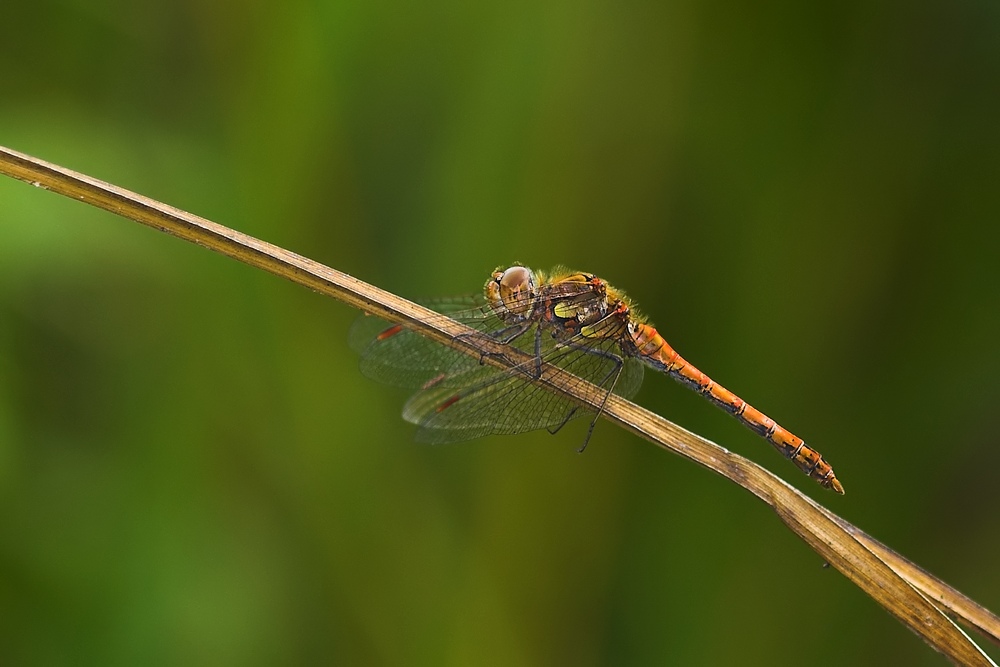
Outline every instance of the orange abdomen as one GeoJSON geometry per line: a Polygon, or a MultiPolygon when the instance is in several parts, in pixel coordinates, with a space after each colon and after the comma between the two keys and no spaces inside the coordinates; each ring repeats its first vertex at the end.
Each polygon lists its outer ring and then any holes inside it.
{"type": "Polygon", "coordinates": [[[824,486],[842,494],[844,490],[830,466],[819,453],[806,445],[802,440],[730,391],[718,384],[679,355],[652,326],[645,324],[633,324],[630,331],[631,338],[639,357],[649,365],[672,376],[679,381],[697,391],[727,412],[731,414],[753,431],[766,439],[784,456],[792,460],[801,470],[824,486]]]}

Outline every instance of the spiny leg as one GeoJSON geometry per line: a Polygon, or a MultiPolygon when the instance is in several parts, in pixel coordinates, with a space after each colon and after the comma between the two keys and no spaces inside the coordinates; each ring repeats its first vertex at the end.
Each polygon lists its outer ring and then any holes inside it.
{"type": "Polygon", "coordinates": [[[584,442],[577,451],[581,453],[585,450],[594,431],[597,421],[603,413],[607,402],[615,387],[621,375],[624,365],[624,361],[620,356],[607,352],[602,352],[602,356],[606,356],[614,360],[615,364],[615,368],[608,373],[598,386],[603,387],[604,383],[613,375],[613,379],[605,394],[600,406],[589,426],[584,442]]]}
{"type": "MultiPolygon", "coordinates": [[[[496,331],[485,334],[497,342],[506,345],[516,339],[531,327],[533,323],[529,321],[505,327],[496,331]]],[[[493,356],[506,358],[504,354],[499,352],[480,352],[479,364],[483,365],[487,357],[493,356]]],[[[470,332],[457,335],[456,340],[482,335],[482,332],[470,332]]]]}
{"type": "MultiPolygon", "coordinates": [[[[568,341],[565,346],[576,349],[588,354],[610,360],[614,365],[596,385],[603,388],[608,381],[612,380],[611,384],[604,396],[597,412],[590,424],[584,441],[577,451],[581,453],[585,450],[596,426],[597,421],[603,412],[609,396],[612,394],[624,367],[624,361],[620,356],[604,350],[597,349],[568,341]]],[[[552,428],[547,429],[551,434],[555,434],[573,418],[576,413],[580,410],[581,406],[574,406],[559,424],[552,428]]]]}

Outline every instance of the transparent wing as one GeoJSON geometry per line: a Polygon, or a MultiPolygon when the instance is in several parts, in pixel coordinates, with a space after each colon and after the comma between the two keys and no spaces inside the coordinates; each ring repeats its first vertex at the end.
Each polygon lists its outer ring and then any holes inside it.
{"type": "MultiPolygon", "coordinates": [[[[497,372],[492,366],[489,371],[467,370],[457,382],[436,383],[415,394],[404,407],[403,418],[420,426],[416,436],[418,441],[435,443],[456,442],[494,434],[515,434],[542,428],[555,429],[572,419],[592,412],[528,380],[537,368],[537,360],[532,360],[518,367],[497,372]]],[[[559,344],[541,330],[534,328],[517,339],[519,346],[534,349],[536,335],[542,346],[541,360],[557,366],[584,380],[591,382],[626,398],[633,396],[641,385],[643,365],[632,357],[623,358],[615,340],[577,338],[559,344]]]]}
{"type": "MultiPolygon", "coordinates": [[[[349,334],[349,345],[360,354],[359,368],[365,376],[387,384],[409,388],[419,388],[442,375],[456,377],[471,369],[480,365],[477,359],[430,340],[403,327],[372,316],[362,315],[353,324],[349,334]]],[[[483,298],[470,296],[427,301],[422,304],[485,334],[501,331],[505,326],[483,302],[483,298]]]]}

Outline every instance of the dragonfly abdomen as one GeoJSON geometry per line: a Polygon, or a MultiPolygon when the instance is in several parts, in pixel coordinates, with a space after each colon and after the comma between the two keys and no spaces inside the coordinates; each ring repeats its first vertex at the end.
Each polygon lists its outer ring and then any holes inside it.
{"type": "Polygon", "coordinates": [[[819,453],[806,445],[803,440],[792,433],[724,387],[718,384],[679,355],[651,325],[636,323],[629,328],[632,341],[638,355],[646,364],[670,375],[680,382],[699,392],[719,407],[731,414],[750,429],[767,440],[784,456],[821,485],[842,494],[844,490],[830,466],[819,453]]]}

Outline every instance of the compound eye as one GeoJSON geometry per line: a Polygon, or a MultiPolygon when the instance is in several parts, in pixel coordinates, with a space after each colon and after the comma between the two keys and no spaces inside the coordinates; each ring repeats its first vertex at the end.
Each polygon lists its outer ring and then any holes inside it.
{"type": "Polygon", "coordinates": [[[500,276],[500,283],[502,288],[513,290],[529,289],[533,291],[534,285],[534,276],[531,270],[522,266],[514,266],[504,270],[500,276]]]}
{"type": "Polygon", "coordinates": [[[514,266],[505,270],[499,280],[499,293],[504,305],[512,312],[520,314],[530,310],[532,300],[535,294],[535,280],[533,272],[528,268],[520,266],[514,266]]]}

